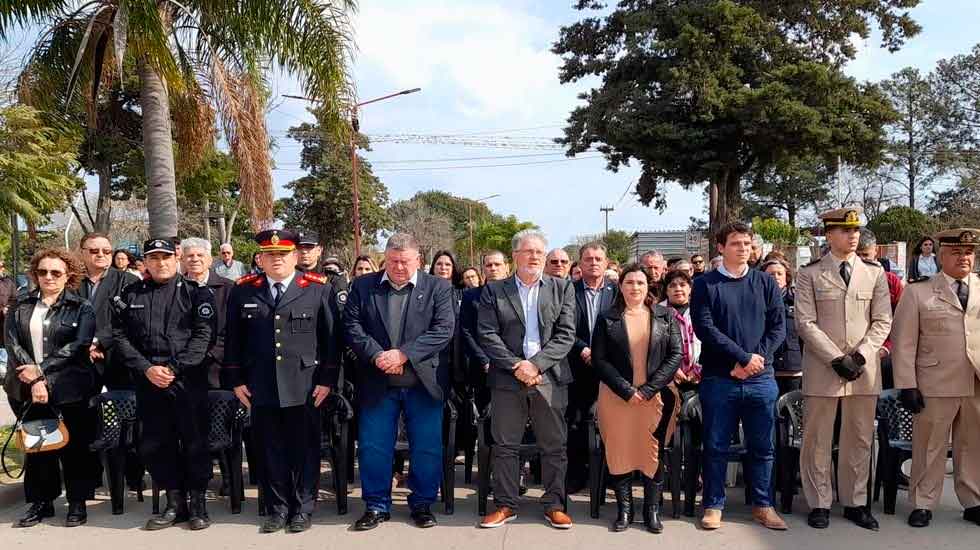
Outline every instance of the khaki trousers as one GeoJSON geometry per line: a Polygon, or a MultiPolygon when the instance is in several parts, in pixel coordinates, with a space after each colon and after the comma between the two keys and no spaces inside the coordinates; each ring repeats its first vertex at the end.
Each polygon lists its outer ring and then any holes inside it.
{"type": "Polygon", "coordinates": [[[910,486],[910,500],[915,508],[933,510],[939,502],[942,494],[949,438],[952,431],[954,474],[954,490],[962,506],[968,508],[980,505],[980,379],[975,379],[975,391],[973,397],[926,397],[924,410],[915,416],[913,427],[913,450],[910,486]]]}
{"type": "Polygon", "coordinates": [[[871,395],[840,397],[827,397],[805,396],[804,432],[800,458],[800,468],[803,492],[810,508],[830,509],[833,501],[833,490],[831,476],[834,427],[838,402],[840,402],[842,411],[838,464],[838,493],[841,504],[847,508],[867,505],[867,485],[870,473],[871,456],[877,396],[871,395]]]}

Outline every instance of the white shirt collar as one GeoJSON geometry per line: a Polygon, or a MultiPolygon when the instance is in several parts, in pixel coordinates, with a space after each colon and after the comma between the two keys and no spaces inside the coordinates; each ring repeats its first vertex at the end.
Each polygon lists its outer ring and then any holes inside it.
{"type": "Polygon", "coordinates": [[[747,263],[740,274],[734,274],[728,271],[723,262],[718,268],[718,271],[728,278],[733,279],[739,279],[747,275],[751,268],[747,263]]]}
{"type": "Polygon", "coordinates": [[[969,279],[969,273],[965,278],[961,279],[957,279],[949,275],[943,271],[942,274],[945,278],[947,282],[950,287],[955,289],[956,282],[961,281],[968,286],[970,282],[969,279]]]}
{"type": "MultiPolygon", "coordinates": [[[[284,289],[288,289],[292,281],[298,273],[294,270],[287,278],[280,282],[283,286],[284,289]]],[[[267,274],[266,278],[270,288],[274,288],[273,287],[276,281],[267,274]]]]}
{"type": "MultiPolygon", "coordinates": [[[[386,270],[383,274],[379,284],[388,281],[391,286],[397,290],[403,289],[405,285],[397,286],[392,282],[388,276],[386,270]]],[[[417,286],[418,274],[418,270],[416,270],[406,285],[410,283],[414,286],[417,286]]]]}
{"type": "Polygon", "coordinates": [[[539,275],[536,281],[533,282],[529,285],[525,284],[515,272],[514,278],[518,286],[530,289],[535,286],[540,285],[543,281],[544,275],[539,275]]]}

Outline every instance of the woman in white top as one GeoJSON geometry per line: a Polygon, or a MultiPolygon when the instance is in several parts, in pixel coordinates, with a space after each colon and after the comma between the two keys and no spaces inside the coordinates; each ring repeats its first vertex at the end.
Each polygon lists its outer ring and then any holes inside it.
{"type": "Polygon", "coordinates": [[[940,271],[938,260],[935,250],[935,242],[932,238],[927,236],[920,240],[913,251],[913,255],[910,262],[908,273],[908,281],[914,281],[923,278],[931,277],[940,271]]]}
{"type": "Polygon", "coordinates": [[[36,286],[35,290],[20,295],[5,319],[5,341],[12,364],[3,383],[13,410],[22,419],[52,418],[60,414],[69,432],[68,445],[58,450],[26,455],[24,488],[28,509],[13,527],[30,527],[54,515],[53,501],[61,495],[63,479],[69,505],[65,525],[72,528],[87,522],[85,502],[95,498],[95,488],[99,485],[101,470],[97,454],[89,449],[96,432],[96,412],[88,406],[88,401],[97,392],[95,370],[88,358],[88,351],[94,335],[96,322],[94,310],[89,303],[74,292],[81,278],[80,263],[65,249],[44,249],[33,256],[29,274],[36,286]]]}

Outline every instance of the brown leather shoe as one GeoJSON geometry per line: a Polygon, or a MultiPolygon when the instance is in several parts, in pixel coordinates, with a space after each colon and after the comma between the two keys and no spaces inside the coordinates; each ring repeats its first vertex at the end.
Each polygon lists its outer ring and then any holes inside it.
{"type": "Polygon", "coordinates": [[[572,519],[564,511],[557,509],[546,511],[545,516],[550,525],[554,528],[563,530],[571,528],[573,524],[572,519]]]}
{"type": "Polygon", "coordinates": [[[706,508],[701,521],[702,528],[706,530],[714,530],[720,528],[722,524],[722,509],[706,508]]]}
{"type": "Polygon", "coordinates": [[[495,511],[484,517],[479,525],[482,528],[494,528],[499,527],[517,518],[517,512],[510,508],[505,506],[500,506],[495,511]]]}
{"type": "Polygon", "coordinates": [[[787,526],[783,519],[778,515],[772,507],[755,507],[753,510],[753,517],[755,521],[772,530],[787,530],[787,526]]]}

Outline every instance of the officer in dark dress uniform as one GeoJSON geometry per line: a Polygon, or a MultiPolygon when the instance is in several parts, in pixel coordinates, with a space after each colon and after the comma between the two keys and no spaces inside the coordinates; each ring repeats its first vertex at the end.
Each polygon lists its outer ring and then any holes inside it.
{"type": "Polygon", "coordinates": [[[248,275],[237,280],[228,302],[225,347],[225,366],[226,378],[243,404],[250,409],[254,442],[261,455],[263,489],[271,511],[261,532],[275,532],[287,527],[290,532],[302,532],[310,527],[317,479],[319,475],[321,418],[318,407],[336,385],[339,372],[339,316],[336,292],[323,275],[297,270],[296,234],[286,230],[266,230],[257,235],[264,273],[248,275]]]}
{"type": "Polygon", "coordinates": [[[208,388],[207,373],[202,365],[214,335],[215,312],[210,292],[178,275],[175,245],[170,239],[151,239],[144,244],[146,266],[150,277],[127,287],[116,301],[113,318],[114,351],[116,359],[134,371],[139,417],[142,428],[140,453],[155,482],[166,491],[167,504],[162,514],[148,520],[146,530],[158,530],[186,520],[193,531],[210,526],[205,503],[205,490],[211,474],[211,464],[207,443],[209,425],[207,393],[208,388]],[[190,511],[185,490],[190,492],[190,511]]]}

